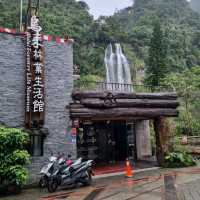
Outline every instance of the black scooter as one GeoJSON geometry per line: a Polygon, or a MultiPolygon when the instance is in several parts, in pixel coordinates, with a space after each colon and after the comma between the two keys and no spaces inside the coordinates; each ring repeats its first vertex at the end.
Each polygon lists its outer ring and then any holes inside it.
{"type": "Polygon", "coordinates": [[[60,186],[74,186],[80,183],[86,186],[89,185],[91,185],[92,181],[92,176],[94,175],[92,171],[92,165],[93,161],[91,160],[83,162],[81,158],[76,161],[70,166],[63,166],[59,168],[49,177],[47,187],[49,192],[55,192],[59,185],[60,186]]]}

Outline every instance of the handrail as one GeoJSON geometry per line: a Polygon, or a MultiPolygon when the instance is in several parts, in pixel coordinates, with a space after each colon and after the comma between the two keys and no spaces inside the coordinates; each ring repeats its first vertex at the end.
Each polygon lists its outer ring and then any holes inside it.
{"type": "Polygon", "coordinates": [[[109,91],[128,92],[176,92],[175,89],[169,86],[163,86],[165,85],[159,86],[140,85],[134,84],[115,83],[109,83],[101,81],[86,81],[78,80],[74,82],[74,89],[77,90],[81,90],[79,91],[86,90],[105,91],[109,91]]]}

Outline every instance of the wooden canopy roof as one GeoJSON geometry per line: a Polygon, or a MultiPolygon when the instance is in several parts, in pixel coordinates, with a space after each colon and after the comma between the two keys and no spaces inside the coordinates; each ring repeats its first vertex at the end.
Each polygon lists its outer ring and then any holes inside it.
{"type": "Polygon", "coordinates": [[[177,108],[179,104],[176,93],[123,93],[104,91],[106,92],[86,91],[75,91],[72,95],[73,102],[70,105],[70,115],[72,119],[80,119],[103,120],[119,120],[142,119],[153,119],[159,117],[174,117],[178,116],[178,112],[177,108]]]}

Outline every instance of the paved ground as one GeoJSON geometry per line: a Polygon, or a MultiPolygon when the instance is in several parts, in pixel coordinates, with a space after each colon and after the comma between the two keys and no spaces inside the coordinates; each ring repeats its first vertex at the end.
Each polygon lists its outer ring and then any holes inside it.
{"type": "Polygon", "coordinates": [[[193,181],[189,183],[182,185],[184,186],[180,189],[182,189],[183,199],[184,200],[184,199],[191,200],[199,200],[200,198],[200,178],[199,180],[193,181]]]}
{"type": "Polygon", "coordinates": [[[193,168],[182,169],[174,170],[157,170],[142,172],[135,174],[133,178],[128,179],[123,176],[118,176],[94,180],[92,187],[82,187],[71,190],[69,189],[61,189],[57,192],[53,194],[49,194],[46,190],[32,189],[28,190],[24,190],[22,194],[20,195],[0,198],[0,200],[53,200],[57,199],[70,200],[130,200],[160,200],[164,199],[164,187],[163,174],[176,174],[176,186],[179,196],[181,200],[200,200],[200,167],[195,167],[193,168]]]}

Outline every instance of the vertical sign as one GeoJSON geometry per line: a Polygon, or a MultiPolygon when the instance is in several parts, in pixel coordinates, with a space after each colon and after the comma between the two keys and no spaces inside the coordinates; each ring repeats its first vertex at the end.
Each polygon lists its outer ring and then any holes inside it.
{"type": "Polygon", "coordinates": [[[26,51],[26,104],[25,109],[26,113],[25,118],[26,122],[25,120],[27,126],[30,127],[31,117],[31,102],[32,102],[31,98],[32,84],[31,67],[31,36],[30,32],[27,32],[27,36],[26,51]]]}
{"type": "Polygon", "coordinates": [[[28,27],[27,34],[27,53],[26,57],[27,61],[26,72],[26,116],[25,123],[26,121],[26,126],[30,128],[35,127],[37,128],[43,125],[44,121],[44,112],[45,108],[44,93],[44,52],[43,39],[41,33],[42,29],[40,25],[39,24],[39,20],[36,16],[32,16],[31,19],[30,27],[28,27]]]}

